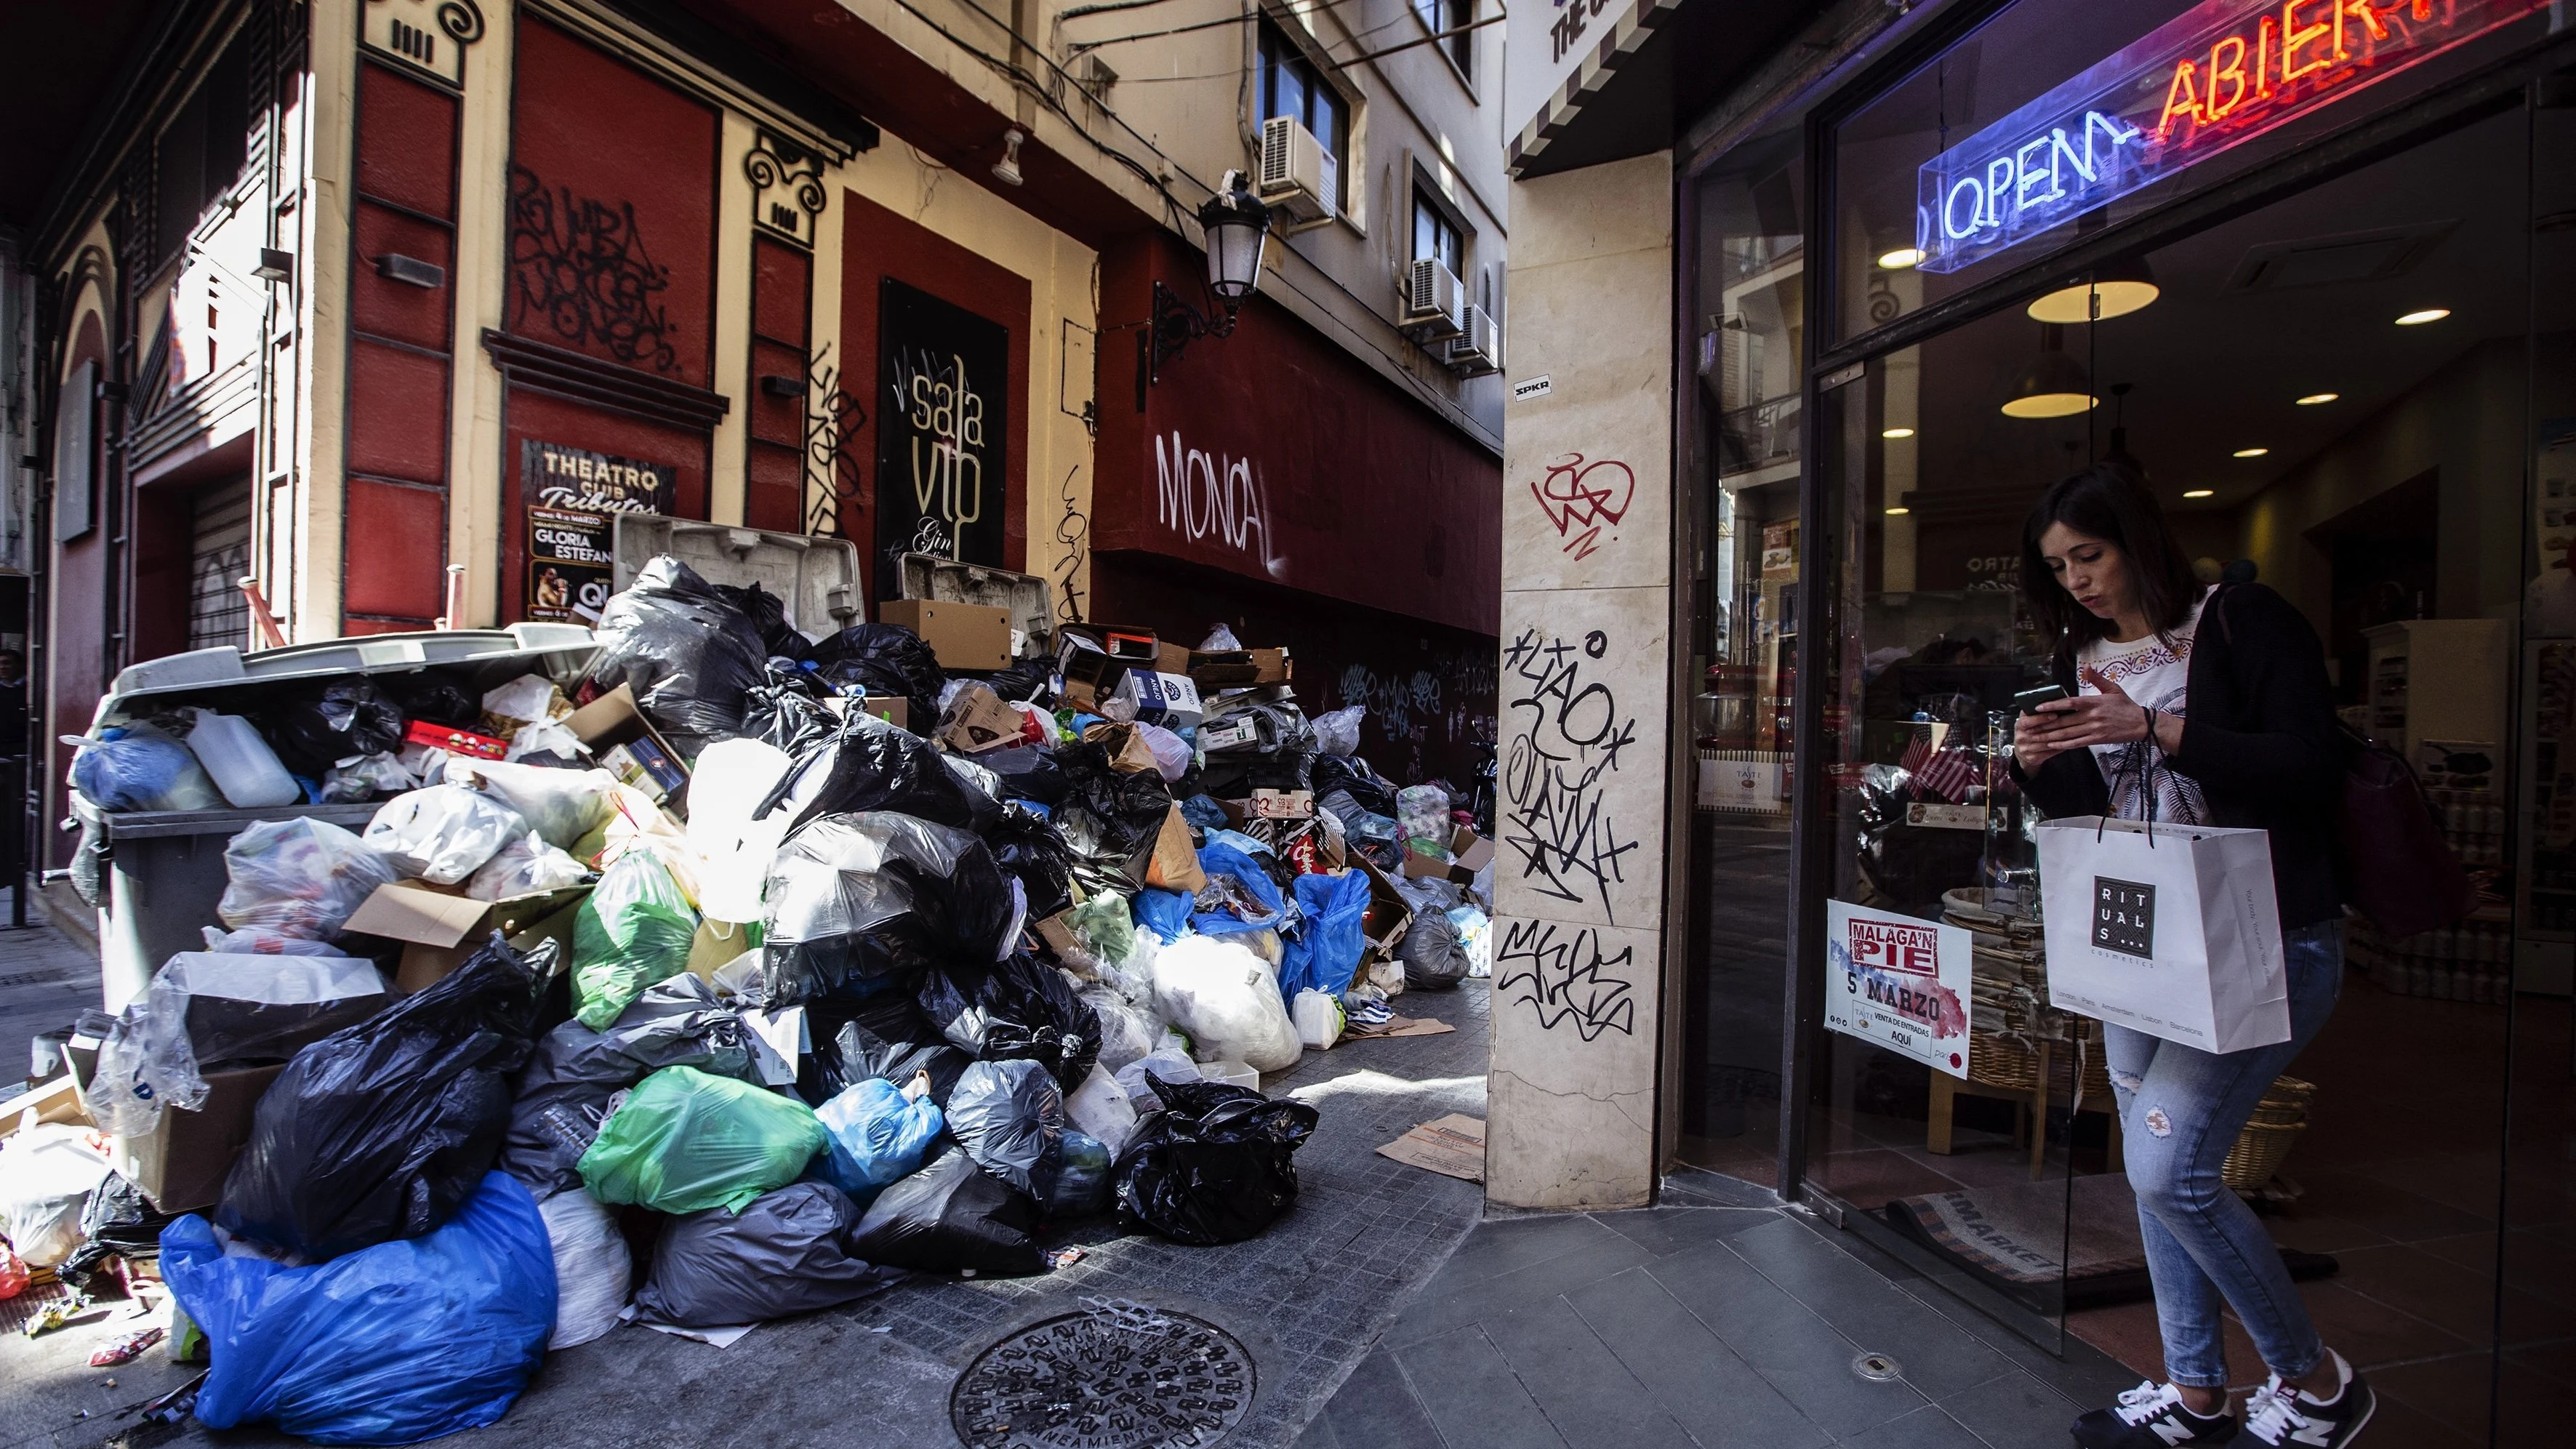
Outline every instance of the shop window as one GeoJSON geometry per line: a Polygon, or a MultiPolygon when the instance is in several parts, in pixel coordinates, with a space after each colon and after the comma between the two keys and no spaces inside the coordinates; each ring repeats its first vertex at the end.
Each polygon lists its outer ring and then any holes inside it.
{"type": "Polygon", "coordinates": [[[1439,260],[1452,275],[1464,279],[1467,275],[1465,233],[1453,216],[1432,194],[1417,187],[1413,206],[1413,258],[1439,260]]]}
{"type": "Polygon", "coordinates": [[[1284,116],[1297,120],[1316,138],[1324,158],[1326,199],[1338,215],[1346,210],[1340,180],[1348,155],[1348,102],[1294,42],[1267,20],[1259,28],[1259,54],[1261,69],[1261,119],[1284,116]]]}
{"type": "Polygon", "coordinates": [[[1473,33],[1465,29],[1475,20],[1476,0],[1410,0],[1413,11],[1430,33],[1436,37],[1434,43],[1464,75],[1472,78],[1473,33]]]}

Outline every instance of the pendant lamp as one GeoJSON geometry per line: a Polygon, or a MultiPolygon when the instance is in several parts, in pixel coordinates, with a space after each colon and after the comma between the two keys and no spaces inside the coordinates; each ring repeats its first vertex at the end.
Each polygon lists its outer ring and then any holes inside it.
{"type": "Polygon", "coordinates": [[[2049,419],[2085,413],[2098,404],[2085,368],[2063,350],[2062,328],[2054,323],[2042,326],[2041,352],[2015,375],[2001,410],[2006,416],[2021,419],[2049,419]]]}
{"type": "Polygon", "coordinates": [[[2030,303],[2026,310],[2032,319],[2049,324],[2079,324],[2119,317],[2142,309],[2156,301],[2161,292],[2143,255],[2123,257],[2096,269],[2091,279],[2052,291],[2030,303]]]}

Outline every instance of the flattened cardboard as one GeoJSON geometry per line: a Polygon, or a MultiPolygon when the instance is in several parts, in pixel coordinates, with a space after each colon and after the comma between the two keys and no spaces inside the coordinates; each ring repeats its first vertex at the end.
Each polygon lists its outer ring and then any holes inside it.
{"type": "Polygon", "coordinates": [[[1483,1182],[1485,1171],[1485,1122],[1458,1114],[1452,1114],[1416,1126],[1395,1141],[1375,1150],[1394,1161],[1471,1182],[1483,1182]]]}
{"type": "Polygon", "coordinates": [[[1070,961],[1078,957],[1087,957],[1072,924],[1072,913],[1069,909],[1036,921],[1034,928],[1039,938],[1059,960],[1070,961]]]}
{"type": "Polygon", "coordinates": [[[907,628],[924,640],[943,669],[974,670],[1003,670],[1012,664],[1012,614],[1007,607],[942,600],[897,599],[879,605],[879,621],[907,628]]]}
{"type": "Polygon", "coordinates": [[[1020,743],[1026,736],[1026,718],[1006,703],[988,686],[969,683],[957,693],[941,723],[939,738],[960,753],[977,753],[1020,743]]]}
{"type": "Polygon", "coordinates": [[[526,895],[499,902],[484,902],[447,894],[407,881],[379,887],[347,921],[345,930],[404,942],[395,990],[406,994],[427,988],[459,965],[497,929],[512,946],[525,950],[546,939],[558,939],[569,952],[574,913],[591,888],[585,885],[526,895]]]}

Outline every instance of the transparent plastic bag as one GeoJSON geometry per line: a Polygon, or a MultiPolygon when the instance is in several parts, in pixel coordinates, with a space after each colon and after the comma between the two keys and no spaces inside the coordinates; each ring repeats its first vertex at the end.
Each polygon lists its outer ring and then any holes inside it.
{"type": "Polygon", "coordinates": [[[63,742],[78,745],[69,776],[74,789],[100,809],[111,813],[224,809],[224,802],[211,777],[185,744],[146,722],[103,729],[97,737],[65,736],[63,742]]]}
{"type": "Polygon", "coordinates": [[[398,755],[386,752],[361,757],[347,764],[335,765],[322,781],[321,798],[324,802],[361,802],[418,788],[420,783],[402,764],[398,755]]]}
{"type": "Polygon", "coordinates": [[[492,797],[459,785],[443,784],[405,793],[382,805],[367,826],[362,840],[431,884],[445,886],[465,881],[506,844],[529,829],[522,817],[492,797]]]}
{"type": "Polygon", "coordinates": [[[1408,849],[1445,859],[1448,855],[1447,845],[1451,834],[1449,794],[1437,785],[1409,786],[1397,792],[1397,820],[1401,835],[1408,849]]]}
{"type": "Polygon", "coordinates": [[[548,721],[554,717],[551,707],[560,694],[553,681],[538,675],[524,675],[488,690],[481,697],[482,713],[497,719],[517,722],[523,725],[548,721]]]}
{"type": "Polygon", "coordinates": [[[1229,626],[1222,622],[1218,622],[1198,647],[1200,652],[1222,652],[1239,650],[1243,647],[1229,626]]]}
{"type": "Polygon", "coordinates": [[[1113,1155],[1121,1150],[1138,1122],[1138,1112],[1129,1095],[1108,1069],[1096,1065],[1079,1089],[1067,1098],[1067,1116],[1073,1127],[1104,1144],[1113,1155]]]}
{"type": "Polygon", "coordinates": [[[450,759],[445,777],[449,783],[471,785],[489,794],[514,811],[549,844],[579,854],[579,843],[602,828],[615,812],[619,780],[605,770],[574,771],[493,761],[450,759]]]}
{"type": "Polygon", "coordinates": [[[396,863],[345,829],[310,817],[277,822],[255,822],[234,836],[225,849],[228,884],[216,907],[223,924],[235,928],[262,928],[280,935],[322,940],[337,935],[345,922],[375,889],[401,878],[396,863]]]}
{"type": "Polygon", "coordinates": [[[82,1239],[80,1221],[90,1195],[106,1179],[110,1166],[105,1156],[90,1145],[88,1129],[66,1124],[37,1123],[0,1142],[0,1232],[29,1267],[47,1268],[59,1265],[78,1248],[82,1239]]]}
{"type": "Polygon", "coordinates": [[[1155,1050],[1163,1030],[1162,1023],[1149,1011],[1131,1002],[1119,989],[1107,984],[1096,984],[1081,991],[1080,998],[1099,1019],[1101,1044],[1098,1061],[1112,1072],[1155,1050]]]}
{"type": "Polygon", "coordinates": [[[546,843],[538,833],[529,830],[501,847],[467,882],[465,895],[475,900],[496,901],[578,885],[591,878],[588,869],[566,852],[546,843]]]}
{"type": "Polygon", "coordinates": [[[1189,771],[1195,756],[1194,748],[1170,730],[1151,724],[1138,724],[1133,727],[1137,738],[1143,742],[1154,758],[1157,772],[1167,783],[1178,781],[1189,771]]]}
{"type": "Polygon", "coordinates": [[[1361,727],[1366,711],[1363,706],[1352,706],[1318,715],[1312,721],[1319,751],[1333,756],[1348,757],[1355,755],[1359,749],[1361,727]]]}
{"type": "Polygon", "coordinates": [[[557,1287],[554,1327],[546,1346],[549,1350],[573,1347],[600,1338],[617,1325],[632,1287],[631,1252],[613,1217],[596,1198],[577,1186],[544,1199],[538,1206],[551,1243],[557,1287]]]}
{"type": "Polygon", "coordinates": [[[372,962],[358,958],[296,954],[233,955],[183,951],[157,971],[143,999],[127,1006],[101,1046],[92,1078],[93,1117],[104,1130],[127,1136],[145,1136],[157,1126],[163,1109],[199,1110],[209,1094],[200,1065],[259,1057],[284,1057],[315,1037],[363,1018],[384,1004],[384,983],[372,962]]]}

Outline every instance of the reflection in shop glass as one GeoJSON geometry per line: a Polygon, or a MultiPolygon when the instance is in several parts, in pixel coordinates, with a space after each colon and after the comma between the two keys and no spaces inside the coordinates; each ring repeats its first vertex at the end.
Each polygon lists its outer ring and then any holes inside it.
{"type": "Polygon", "coordinates": [[[1919,168],[1917,231],[1921,271],[1953,272],[2264,133],[2548,5],[2543,0],[2208,0],[1919,168]]]}

